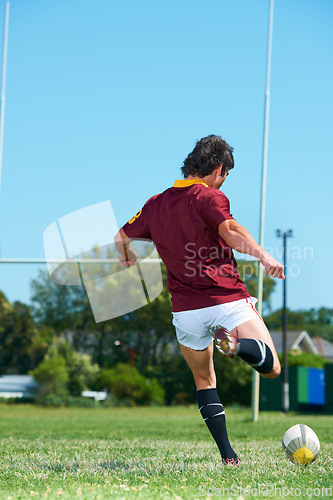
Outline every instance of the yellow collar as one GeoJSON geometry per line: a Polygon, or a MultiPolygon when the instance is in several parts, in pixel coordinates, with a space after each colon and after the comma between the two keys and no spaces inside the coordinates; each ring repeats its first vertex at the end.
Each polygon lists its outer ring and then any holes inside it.
{"type": "Polygon", "coordinates": [[[187,179],[184,179],[180,180],[176,180],[173,186],[173,187],[182,188],[190,186],[196,184],[202,184],[206,187],[208,187],[208,185],[203,181],[199,179],[193,179],[185,180],[187,179]]]}

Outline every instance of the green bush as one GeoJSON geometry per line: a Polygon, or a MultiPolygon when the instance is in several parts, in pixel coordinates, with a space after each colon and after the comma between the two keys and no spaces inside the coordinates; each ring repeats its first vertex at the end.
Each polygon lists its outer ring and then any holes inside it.
{"type": "MultiPolygon", "coordinates": [[[[326,360],[320,355],[308,352],[303,352],[297,349],[287,352],[287,358],[288,366],[302,366],[318,368],[324,368],[328,361],[326,360]]],[[[279,359],[282,367],[283,365],[283,354],[278,354],[279,359]]]]}
{"type": "Polygon", "coordinates": [[[50,406],[69,406],[69,397],[80,397],[82,392],[90,387],[99,372],[99,366],[91,363],[91,357],[86,354],[80,354],[73,350],[70,343],[62,339],[57,339],[50,346],[42,362],[33,370],[30,373],[35,379],[39,386],[39,392],[36,401],[37,403],[50,406]]]}
{"type": "Polygon", "coordinates": [[[68,386],[69,391],[72,396],[80,396],[83,391],[91,387],[98,374],[100,370],[99,366],[96,364],[92,364],[90,355],[84,354],[80,354],[75,351],[71,351],[70,356],[68,360],[67,368],[69,377],[68,386]]]}
{"type": "Polygon", "coordinates": [[[99,408],[101,405],[101,403],[89,398],[83,397],[79,397],[71,396],[61,397],[50,394],[44,397],[41,402],[42,406],[49,407],[63,407],[86,408],[99,408]]]}
{"type": "Polygon", "coordinates": [[[142,405],[162,405],[164,402],[165,392],[156,379],[149,379],[140,374],[136,368],[124,363],[119,363],[113,368],[101,370],[96,386],[98,390],[106,389],[110,392],[112,397],[116,399],[118,403],[131,406],[142,405]]]}
{"type": "Polygon", "coordinates": [[[62,396],[57,395],[50,393],[52,394],[47,394],[39,395],[36,400],[41,406],[48,407],[55,407],[55,408],[67,406],[67,400],[66,396],[60,397],[62,396]]]}
{"type": "Polygon", "coordinates": [[[68,384],[68,376],[65,359],[60,355],[50,356],[46,355],[43,361],[33,370],[30,373],[35,379],[39,386],[39,392],[36,401],[43,404],[44,400],[49,397],[53,397],[62,400],[68,395],[67,382],[68,384]]]}
{"type": "Polygon", "coordinates": [[[29,400],[15,397],[9,398],[0,397],[0,404],[5,404],[10,405],[26,403],[32,403],[29,400]]]}

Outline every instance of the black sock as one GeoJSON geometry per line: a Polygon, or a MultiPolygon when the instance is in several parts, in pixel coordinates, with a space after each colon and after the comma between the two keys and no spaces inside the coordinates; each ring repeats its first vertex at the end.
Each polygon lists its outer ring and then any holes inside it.
{"type": "Polygon", "coordinates": [[[239,348],[238,352],[238,356],[254,368],[257,372],[265,374],[271,372],[273,367],[273,356],[271,351],[267,344],[260,340],[254,339],[240,338],[238,340],[239,348]]]}
{"type": "Polygon", "coordinates": [[[215,388],[209,389],[197,390],[197,401],[201,414],[217,445],[223,459],[232,458],[236,459],[237,457],[229,442],[226,426],[226,422],[224,410],[215,388]]]}

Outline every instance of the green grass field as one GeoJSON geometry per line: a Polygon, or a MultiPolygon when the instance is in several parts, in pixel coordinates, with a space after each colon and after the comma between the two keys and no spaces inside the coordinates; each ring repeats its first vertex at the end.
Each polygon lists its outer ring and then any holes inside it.
{"type": "Polygon", "coordinates": [[[261,413],[259,423],[252,423],[250,410],[226,409],[230,439],[242,462],[241,469],[221,466],[219,453],[196,408],[172,408],[44,409],[31,406],[0,405],[0,499],[37,498],[87,498],[91,499],[166,498],[190,499],[211,498],[269,498],[280,497],[331,498],[333,471],[333,416],[261,413]],[[297,423],[305,423],[315,430],[321,442],[322,450],[319,459],[308,467],[298,466],[290,462],[282,451],[281,440],[285,430],[297,423]]]}

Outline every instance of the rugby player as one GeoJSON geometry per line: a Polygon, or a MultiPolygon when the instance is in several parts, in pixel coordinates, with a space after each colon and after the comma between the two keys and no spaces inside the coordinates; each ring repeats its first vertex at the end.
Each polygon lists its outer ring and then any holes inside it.
{"type": "Polygon", "coordinates": [[[213,361],[213,335],[218,341],[218,348],[226,356],[238,356],[253,367],[264,377],[275,378],[280,374],[280,364],[270,335],[262,319],[255,309],[256,298],[250,296],[238,273],[232,249],[253,256],[261,262],[268,276],[284,279],[283,266],[254,241],[250,233],[232,217],[228,198],[219,190],[234,165],[233,148],[219,136],[210,135],[198,141],[193,150],[184,161],[182,168],[184,180],[176,180],[172,187],[148,200],[140,212],[121,228],[115,239],[121,265],[134,265],[138,257],[130,241],[137,239],[147,239],[153,241],[167,269],[168,287],[171,295],[173,322],[182,353],[193,374],[197,392],[197,402],[202,416],[218,446],[224,464],[239,465],[239,460],[228,439],[224,410],[216,390],[216,379],[213,361]]]}

